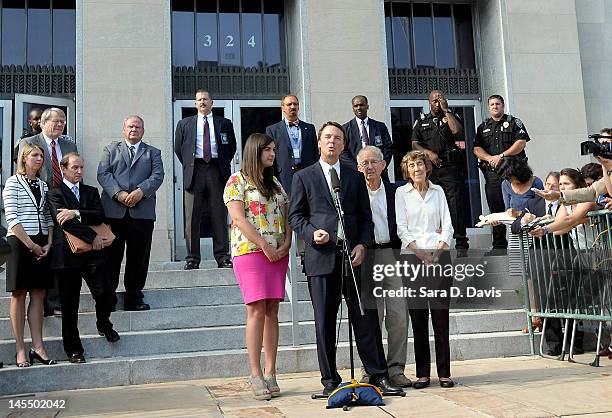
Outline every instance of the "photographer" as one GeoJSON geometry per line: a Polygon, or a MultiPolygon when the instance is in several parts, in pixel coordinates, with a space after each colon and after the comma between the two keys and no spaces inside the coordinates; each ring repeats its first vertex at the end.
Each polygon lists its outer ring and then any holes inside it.
{"type": "MultiPolygon", "coordinates": [[[[491,117],[486,120],[478,127],[474,140],[474,155],[480,160],[479,165],[486,180],[485,189],[486,197],[490,212],[503,212],[505,208],[501,186],[504,179],[500,173],[503,160],[511,158],[524,160],[527,158],[524,150],[530,138],[521,120],[510,115],[504,113],[504,98],[499,95],[493,95],[488,98],[488,110],[491,117]]],[[[493,227],[493,248],[490,254],[505,254],[507,248],[506,229],[504,224],[493,227]]]]}
{"type": "Polygon", "coordinates": [[[566,190],[562,192],[552,191],[547,192],[542,190],[534,189],[537,194],[547,200],[559,200],[559,204],[571,205],[584,202],[594,202],[599,201],[604,204],[606,209],[612,209],[612,200],[609,198],[604,198],[606,194],[612,196],[612,152],[609,151],[612,146],[612,128],[605,128],[600,131],[601,137],[597,138],[597,142],[601,145],[605,145],[602,153],[595,157],[601,165],[603,170],[603,176],[600,180],[596,181],[590,186],[572,190],[566,190]]]}

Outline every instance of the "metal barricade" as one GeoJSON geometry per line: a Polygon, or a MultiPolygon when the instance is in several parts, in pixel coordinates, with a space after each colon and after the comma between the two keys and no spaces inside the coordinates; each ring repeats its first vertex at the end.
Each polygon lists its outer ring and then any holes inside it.
{"type": "Polygon", "coordinates": [[[599,365],[598,351],[601,346],[603,324],[612,319],[612,212],[608,210],[588,212],[588,221],[578,226],[563,236],[548,234],[540,238],[530,237],[527,232],[527,227],[522,231],[520,239],[521,262],[525,296],[525,303],[532,354],[535,352],[535,341],[531,318],[540,316],[544,321],[540,346],[540,356],[550,357],[544,354],[544,337],[547,326],[564,327],[560,356],[552,358],[564,359],[569,338],[568,361],[577,362],[574,358],[574,347],[578,322],[593,321],[597,326],[597,348],[593,362],[583,364],[599,365]]]}

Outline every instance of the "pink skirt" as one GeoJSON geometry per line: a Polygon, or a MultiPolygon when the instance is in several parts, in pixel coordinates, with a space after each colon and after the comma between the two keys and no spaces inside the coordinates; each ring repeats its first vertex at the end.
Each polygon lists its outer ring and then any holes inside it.
{"type": "Polygon", "coordinates": [[[270,262],[263,252],[260,251],[237,256],[233,258],[233,268],[235,275],[243,296],[244,303],[247,304],[265,299],[271,299],[284,300],[286,275],[288,268],[289,257],[287,256],[274,263],[270,262]]]}

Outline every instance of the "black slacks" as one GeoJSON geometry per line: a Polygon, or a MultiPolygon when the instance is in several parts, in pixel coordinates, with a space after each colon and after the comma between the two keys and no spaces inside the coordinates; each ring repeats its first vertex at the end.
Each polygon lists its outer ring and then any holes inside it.
{"type": "MultiPolygon", "coordinates": [[[[336,319],[342,296],[344,294],[348,309],[348,313],[354,332],[357,350],[367,374],[374,376],[387,376],[387,368],[378,316],[376,309],[364,309],[365,315],[361,316],[355,290],[352,279],[346,279],[343,287],[342,274],[342,255],[338,252],[336,259],[334,271],[327,276],[308,276],[308,286],[314,311],[318,361],[321,374],[321,381],[324,386],[329,383],[340,384],[341,379],[337,371],[336,360],[336,319]]],[[[358,280],[360,276],[360,268],[356,268],[355,273],[358,280]]]]}
{"type": "MultiPolygon", "coordinates": [[[[504,179],[498,174],[490,170],[483,171],[485,179],[485,192],[488,205],[491,213],[503,212],[506,210],[503,198],[501,185],[504,179]]],[[[506,226],[502,224],[503,225],[496,226],[492,228],[493,242],[493,248],[500,249],[506,249],[508,244],[506,237],[506,226]]]]}
{"type": "Polygon", "coordinates": [[[469,247],[468,240],[466,233],[467,224],[464,180],[457,166],[453,165],[440,168],[434,168],[430,176],[430,180],[434,183],[442,187],[446,197],[449,209],[452,224],[454,231],[453,237],[455,240],[455,247],[458,249],[466,249],[469,247]]]}
{"type": "Polygon", "coordinates": [[[84,350],[80,338],[78,327],[78,314],[82,282],[84,278],[95,301],[96,317],[96,325],[99,330],[109,330],[113,325],[110,320],[111,310],[115,303],[115,296],[110,279],[107,264],[96,257],[85,255],[86,259],[80,268],[57,270],[62,313],[62,334],[64,350],[68,356],[75,353],[82,354],[84,350]]]}
{"type": "Polygon", "coordinates": [[[196,159],[194,170],[192,187],[184,192],[185,220],[185,236],[188,255],[186,260],[199,263],[201,259],[200,246],[200,232],[203,208],[207,207],[210,214],[209,222],[212,232],[214,258],[218,263],[229,258],[229,242],[227,222],[227,210],[223,201],[223,193],[225,185],[220,173],[217,161],[213,159],[209,164],[196,159]]]}
{"type": "Polygon", "coordinates": [[[128,305],[142,302],[144,297],[142,291],[145,285],[148,271],[154,221],[149,219],[133,219],[127,212],[123,219],[107,219],[116,238],[109,250],[110,276],[114,291],[118,288],[121,266],[125,250],[126,260],[124,278],[124,285],[126,290],[124,303],[128,305]]]}

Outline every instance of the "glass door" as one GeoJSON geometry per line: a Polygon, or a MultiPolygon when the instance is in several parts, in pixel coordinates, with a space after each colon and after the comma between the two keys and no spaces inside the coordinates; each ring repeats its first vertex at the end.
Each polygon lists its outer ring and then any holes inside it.
{"type": "MultiPolygon", "coordinates": [[[[0,143],[1,161],[2,167],[0,177],[1,189],[3,188],[7,178],[11,175],[12,159],[12,150],[13,146],[12,135],[12,128],[11,124],[12,118],[12,101],[8,100],[0,100],[0,143]]],[[[4,206],[2,202],[1,220],[0,221],[3,226],[6,227],[6,223],[4,213],[4,206]]],[[[0,202],[1,200],[1,193],[0,195],[0,202]]]]}
{"type": "MultiPolygon", "coordinates": [[[[280,121],[282,116],[280,109],[279,102],[275,100],[213,100],[213,115],[222,116],[231,120],[233,124],[237,142],[237,150],[231,165],[232,172],[239,171],[242,159],[242,151],[249,135],[256,132],[265,133],[265,128],[269,125],[280,121]]],[[[174,162],[174,197],[175,219],[175,245],[174,260],[183,260],[187,254],[184,233],[184,196],[182,172],[182,167],[175,155],[174,162]]],[[[202,260],[214,260],[213,254],[211,232],[209,222],[201,222],[200,242],[202,260]]],[[[193,100],[177,100],[174,105],[174,128],[182,118],[197,115],[193,100]]],[[[201,215],[205,221],[210,218],[205,208],[201,215]]]]}

